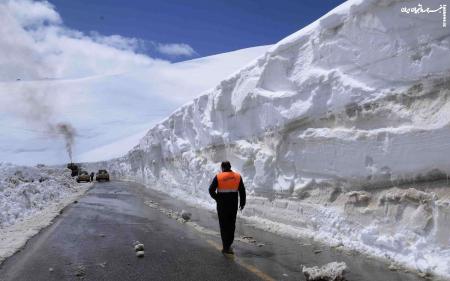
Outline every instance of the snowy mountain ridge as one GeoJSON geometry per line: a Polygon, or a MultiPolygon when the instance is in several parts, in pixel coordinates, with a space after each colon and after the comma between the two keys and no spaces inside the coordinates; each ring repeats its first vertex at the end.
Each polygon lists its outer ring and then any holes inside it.
{"type": "MultiPolygon", "coordinates": [[[[450,168],[449,151],[450,125],[450,29],[441,27],[441,14],[401,14],[401,7],[418,5],[419,1],[361,0],[346,2],[310,25],[277,43],[263,56],[231,77],[222,81],[218,86],[182,107],[150,130],[137,146],[124,157],[110,161],[108,165],[118,177],[139,181],[188,200],[212,203],[206,190],[221,161],[230,160],[234,168],[242,173],[251,197],[244,215],[265,224],[280,223],[274,229],[296,229],[301,233],[386,258],[422,271],[450,277],[450,242],[447,234],[450,230],[450,193],[444,184],[417,184],[429,180],[447,179],[450,168]]],[[[442,2],[432,0],[425,4],[436,9],[442,2]]]]}

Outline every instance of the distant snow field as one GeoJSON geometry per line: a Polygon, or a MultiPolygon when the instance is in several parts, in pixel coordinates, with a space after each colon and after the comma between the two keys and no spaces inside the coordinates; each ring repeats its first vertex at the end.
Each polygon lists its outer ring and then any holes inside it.
{"type": "MultiPolygon", "coordinates": [[[[442,28],[442,17],[436,14],[403,14],[400,9],[419,5],[420,1],[353,0],[346,2],[313,23],[271,47],[262,57],[179,109],[151,129],[127,155],[107,163],[115,177],[138,181],[183,199],[208,206],[212,205],[207,189],[222,160],[230,160],[234,168],[242,173],[250,196],[244,215],[275,231],[291,235],[298,233],[384,258],[420,271],[450,278],[450,191],[447,175],[450,171],[450,28],[442,28]]],[[[443,2],[431,0],[425,5],[436,10],[443,2]]]]}

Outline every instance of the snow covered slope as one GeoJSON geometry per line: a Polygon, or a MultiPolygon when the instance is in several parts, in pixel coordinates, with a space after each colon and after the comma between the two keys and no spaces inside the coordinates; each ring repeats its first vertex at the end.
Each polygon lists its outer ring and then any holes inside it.
{"type": "MultiPolygon", "coordinates": [[[[279,42],[254,63],[222,82],[215,88],[182,107],[150,130],[137,146],[124,157],[108,163],[116,176],[141,181],[169,193],[212,203],[206,190],[221,161],[229,159],[234,168],[242,173],[248,190],[252,194],[245,214],[258,220],[281,223],[292,229],[399,262],[420,270],[450,276],[450,241],[447,234],[450,229],[450,193],[446,180],[441,185],[415,184],[429,180],[446,179],[450,168],[450,29],[442,27],[442,13],[405,14],[401,12],[402,7],[415,7],[420,1],[355,0],[346,2],[312,24],[279,42]]],[[[438,9],[442,1],[430,0],[425,3],[431,9],[438,9]]]]}
{"type": "Polygon", "coordinates": [[[206,90],[215,86],[224,76],[232,74],[265,52],[270,46],[259,46],[173,64],[164,62],[144,67],[137,67],[125,73],[102,75],[72,79],[49,79],[29,81],[0,81],[0,126],[3,130],[0,136],[0,160],[27,165],[41,163],[59,164],[68,162],[63,142],[58,138],[46,132],[47,123],[56,122],[68,122],[77,130],[74,145],[74,161],[96,161],[109,159],[123,155],[136,144],[128,145],[126,139],[148,128],[168,115],[175,109],[206,90]],[[108,149],[114,144],[115,150],[108,149]]]}

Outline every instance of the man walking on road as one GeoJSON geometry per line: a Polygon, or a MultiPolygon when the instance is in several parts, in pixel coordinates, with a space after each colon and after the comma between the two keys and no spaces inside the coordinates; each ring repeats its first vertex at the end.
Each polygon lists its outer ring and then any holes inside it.
{"type": "Polygon", "coordinates": [[[234,254],[231,245],[233,243],[234,237],[236,217],[238,208],[238,192],[240,199],[240,210],[244,208],[246,201],[246,194],[244,185],[240,174],[231,170],[231,165],[229,161],[223,161],[221,165],[222,172],[215,176],[209,188],[210,195],[216,202],[223,248],[221,253],[230,254],[234,254]]]}

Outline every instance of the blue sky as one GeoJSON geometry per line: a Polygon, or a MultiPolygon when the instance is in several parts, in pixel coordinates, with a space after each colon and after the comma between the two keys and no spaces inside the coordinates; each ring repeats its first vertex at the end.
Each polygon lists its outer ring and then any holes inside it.
{"type": "Polygon", "coordinates": [[[91,0],[50,0],[63,19],[65,25],[70,28],[82,31],[87,33],[95,31],[103,35],[118,35],[135,38],[142,39],[146,47],[144,52],[152,56],[177,61],[214,54],[255,46],[272,44],[315,20],[344,1],[340,0],[321,1],[313,0],[206,0],[136,0],[132,1],[112,0],[95,1],[91,0]],[[182,43],[191,46],[195,53],[183,56],[169,56],[156,52],[154,46],[159,43],[182,43]]]}

